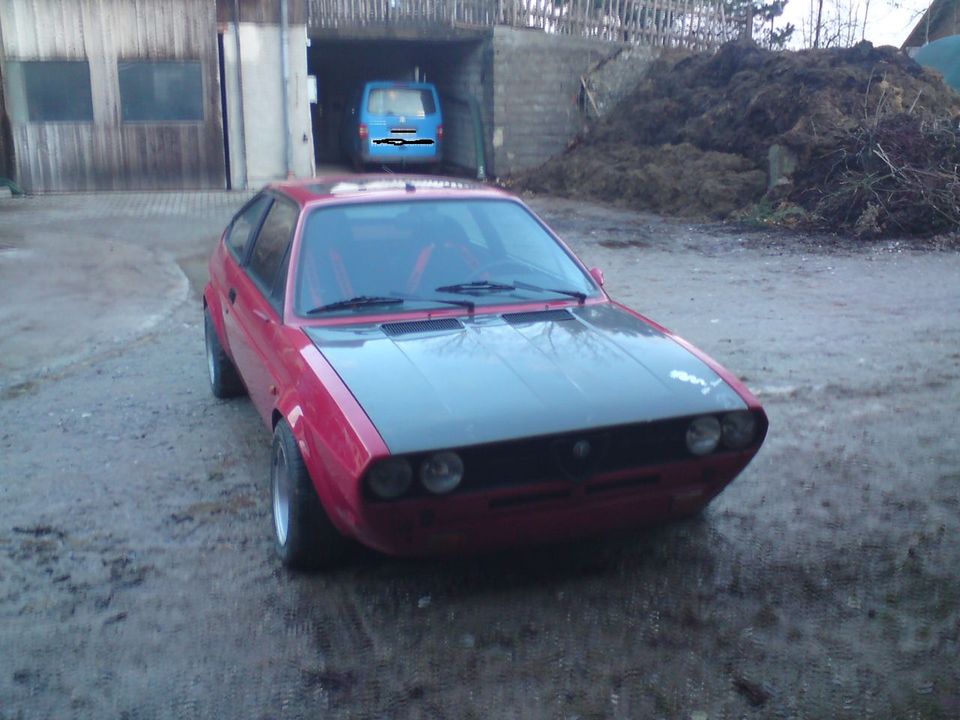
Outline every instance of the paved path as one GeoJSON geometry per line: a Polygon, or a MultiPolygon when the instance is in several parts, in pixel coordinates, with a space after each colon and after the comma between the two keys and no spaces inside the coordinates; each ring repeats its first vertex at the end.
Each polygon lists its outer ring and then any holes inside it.
{"type": "Polygon", "coordinates": [[[227,220],[251,193],[108,193],[0,199],[0,387],[20,382],[24,377],[57,371],[70,363],[116,347],[146,333],[190,295],[190,284],[200,288],[206,277],[206,259],[227,220]]]}

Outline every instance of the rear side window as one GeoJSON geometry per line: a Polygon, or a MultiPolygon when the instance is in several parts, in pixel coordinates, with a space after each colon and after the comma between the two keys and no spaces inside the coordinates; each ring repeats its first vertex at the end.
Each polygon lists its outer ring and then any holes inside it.
{"type": "Polygon", "coordinates": [[[277,277],[285,277],[285,273],[279,272],[284,262],[289,244],[299,216],[299,208],[287,200],[277,200],[269,211],[254,245],[249,264],[249,272],[251,277],[271,300],[276,301],[283,293],[275,293],[277,277]]]}
{"type": "Polygon", "coordinates": [[[238,262],[243,260],[251,237],[259,226],[265,212],[271,201],[270,196],[262,195],[253,200],[247,207],[240,211],[231,224],[226,237],[226,244],[238,262]]]}
{"type": "Polygon", "coordinates": [[[436,108],[433,93],[430,89],[392,88],[375,88],[370,90],[367,106],[367,111],[373,115],[386,115],[423,117],[436,113],[436,108]]]}

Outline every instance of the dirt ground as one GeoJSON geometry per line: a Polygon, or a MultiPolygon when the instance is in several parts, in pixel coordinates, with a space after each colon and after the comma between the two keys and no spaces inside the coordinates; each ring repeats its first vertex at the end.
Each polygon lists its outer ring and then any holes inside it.
{"type": "Polygon", "coordinates": [[[746,379],[770,413],[771,433],[754,463],[698,520],[585,543],[471,559],[403,561],[363,553],[335,574],[299,575],[283,571],[272,555],[267,494],[269,434],[247,400],[213,400],[206,383],[198,289],[217,230],[244,198],[223,194],[211,200],[185,195],[149,214],[124,195],[0,201],[0,302],[7,326],[21,316],[33,320],[0,338],[0,613],[0,719],[53,718],[751,718],[957,718],[960,714],[960,432],[960,253],[892,241],[862,244],[687,223],[565,200],[539,199],[532,202],[590,264],[603,267],[611,293],[682,334],[746,379]],[[25,278],[24,257],[58,262],[58,236],[89,263],[76,293],[57,296],[60,284],[25,278]],[[122,252],[115,271],[130,273],[123,287],[105,287],[94,258],[122,252]],[[123,308],[155,299],[154,314],[137,326],[123,308]],[[60,299],[40,312],[27,307],[31,292],[60,299]],[[191,282],[188,291],[172,276],[179,265],[191,282]],[[85,283],[97,302],[86,308],[85,283]]]}

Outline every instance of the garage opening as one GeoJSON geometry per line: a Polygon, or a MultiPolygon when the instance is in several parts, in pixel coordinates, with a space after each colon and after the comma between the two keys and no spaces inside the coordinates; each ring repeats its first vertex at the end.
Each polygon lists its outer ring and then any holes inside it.
{"type": "Polygon", "coordinates": [[[316,79],[316,103],[311,106],[315,158],[318,166],[347,163],[341,139],[350,96],[366,82],[376,80],[421,81],[432,82],[437,86],[444,118],[443,171],[473,174],[484,165],[484,143],[478,143],[477,133],[484,134],[491,120],[492,85],[488,82],[491,54],[485,33],[466,38],[446,39],[353,39],[312,37],[308,53],[308,73],[316,79]]]}

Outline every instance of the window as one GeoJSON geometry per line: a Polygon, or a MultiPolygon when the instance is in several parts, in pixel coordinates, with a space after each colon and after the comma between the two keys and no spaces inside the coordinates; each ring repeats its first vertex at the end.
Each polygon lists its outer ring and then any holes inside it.
{"type": "MultiPolygon", "coordinates": [[[[563,294],[539,288],[557,288],[596,297],[598,291],[591,278],[523,206],[507,200],[422,200],[329,206],[312,211],[305,220],[298,263],[295,310],[300,314],[315,313],[317,308],[361,295],[404,298],[404,305],[378,306],[376,312],[408,309],[415,303],[461,299],[466,294],[477,306],[525,302],[547,296],[555,299],[563,294]],[[513,286],[493,289],[440,290],[450,285],[483,282],[513,286]]],[[[333,312],[356,312],[348,307],[333,312]]]]}
{"type": "Polygon", "coordinates": [[[282,288],[277,289],[275,282],[280,274],[284,278],[286,273],[278,273],[282,264],[299,215],[298,207],[287,201],[277,200],[269,211],[255,242],[249,264],[249,271],[252,278],[276,305],[282,304],[282,288]]]}
{"type": "Polygon", "coordinates": [[[204,117],[201,66],[200,61],[166,61],[160,62],[138,61],[119,61],[118,67],[123,122],[152,121],[202,121],[204,117]]]}
{"type": "Polygon", "coordinates": [[[7,93],[12,119],[17,122],[93,122],[93,110],[89,66],[86,61],[57,60],[53,61],[12,61],[7,63],[7,93]]]}
{"type": "Polygon", "coordinates": [[[249,240],[259,226],[265,212],[271,201],[270,197],[266,195],[260,195],[250,202],[245,208],[240,211],[232,222],[226,237],[226,243],[235,257],[239,262],[244,259],[249,240]]]}
{"type": "Polygon", "coordinates": [[[370,90],[367,109],[371,115],[382,115],[423,117],[436,113],[433,93],[429,90],[390,88],[376,88],[370,90]]]}

